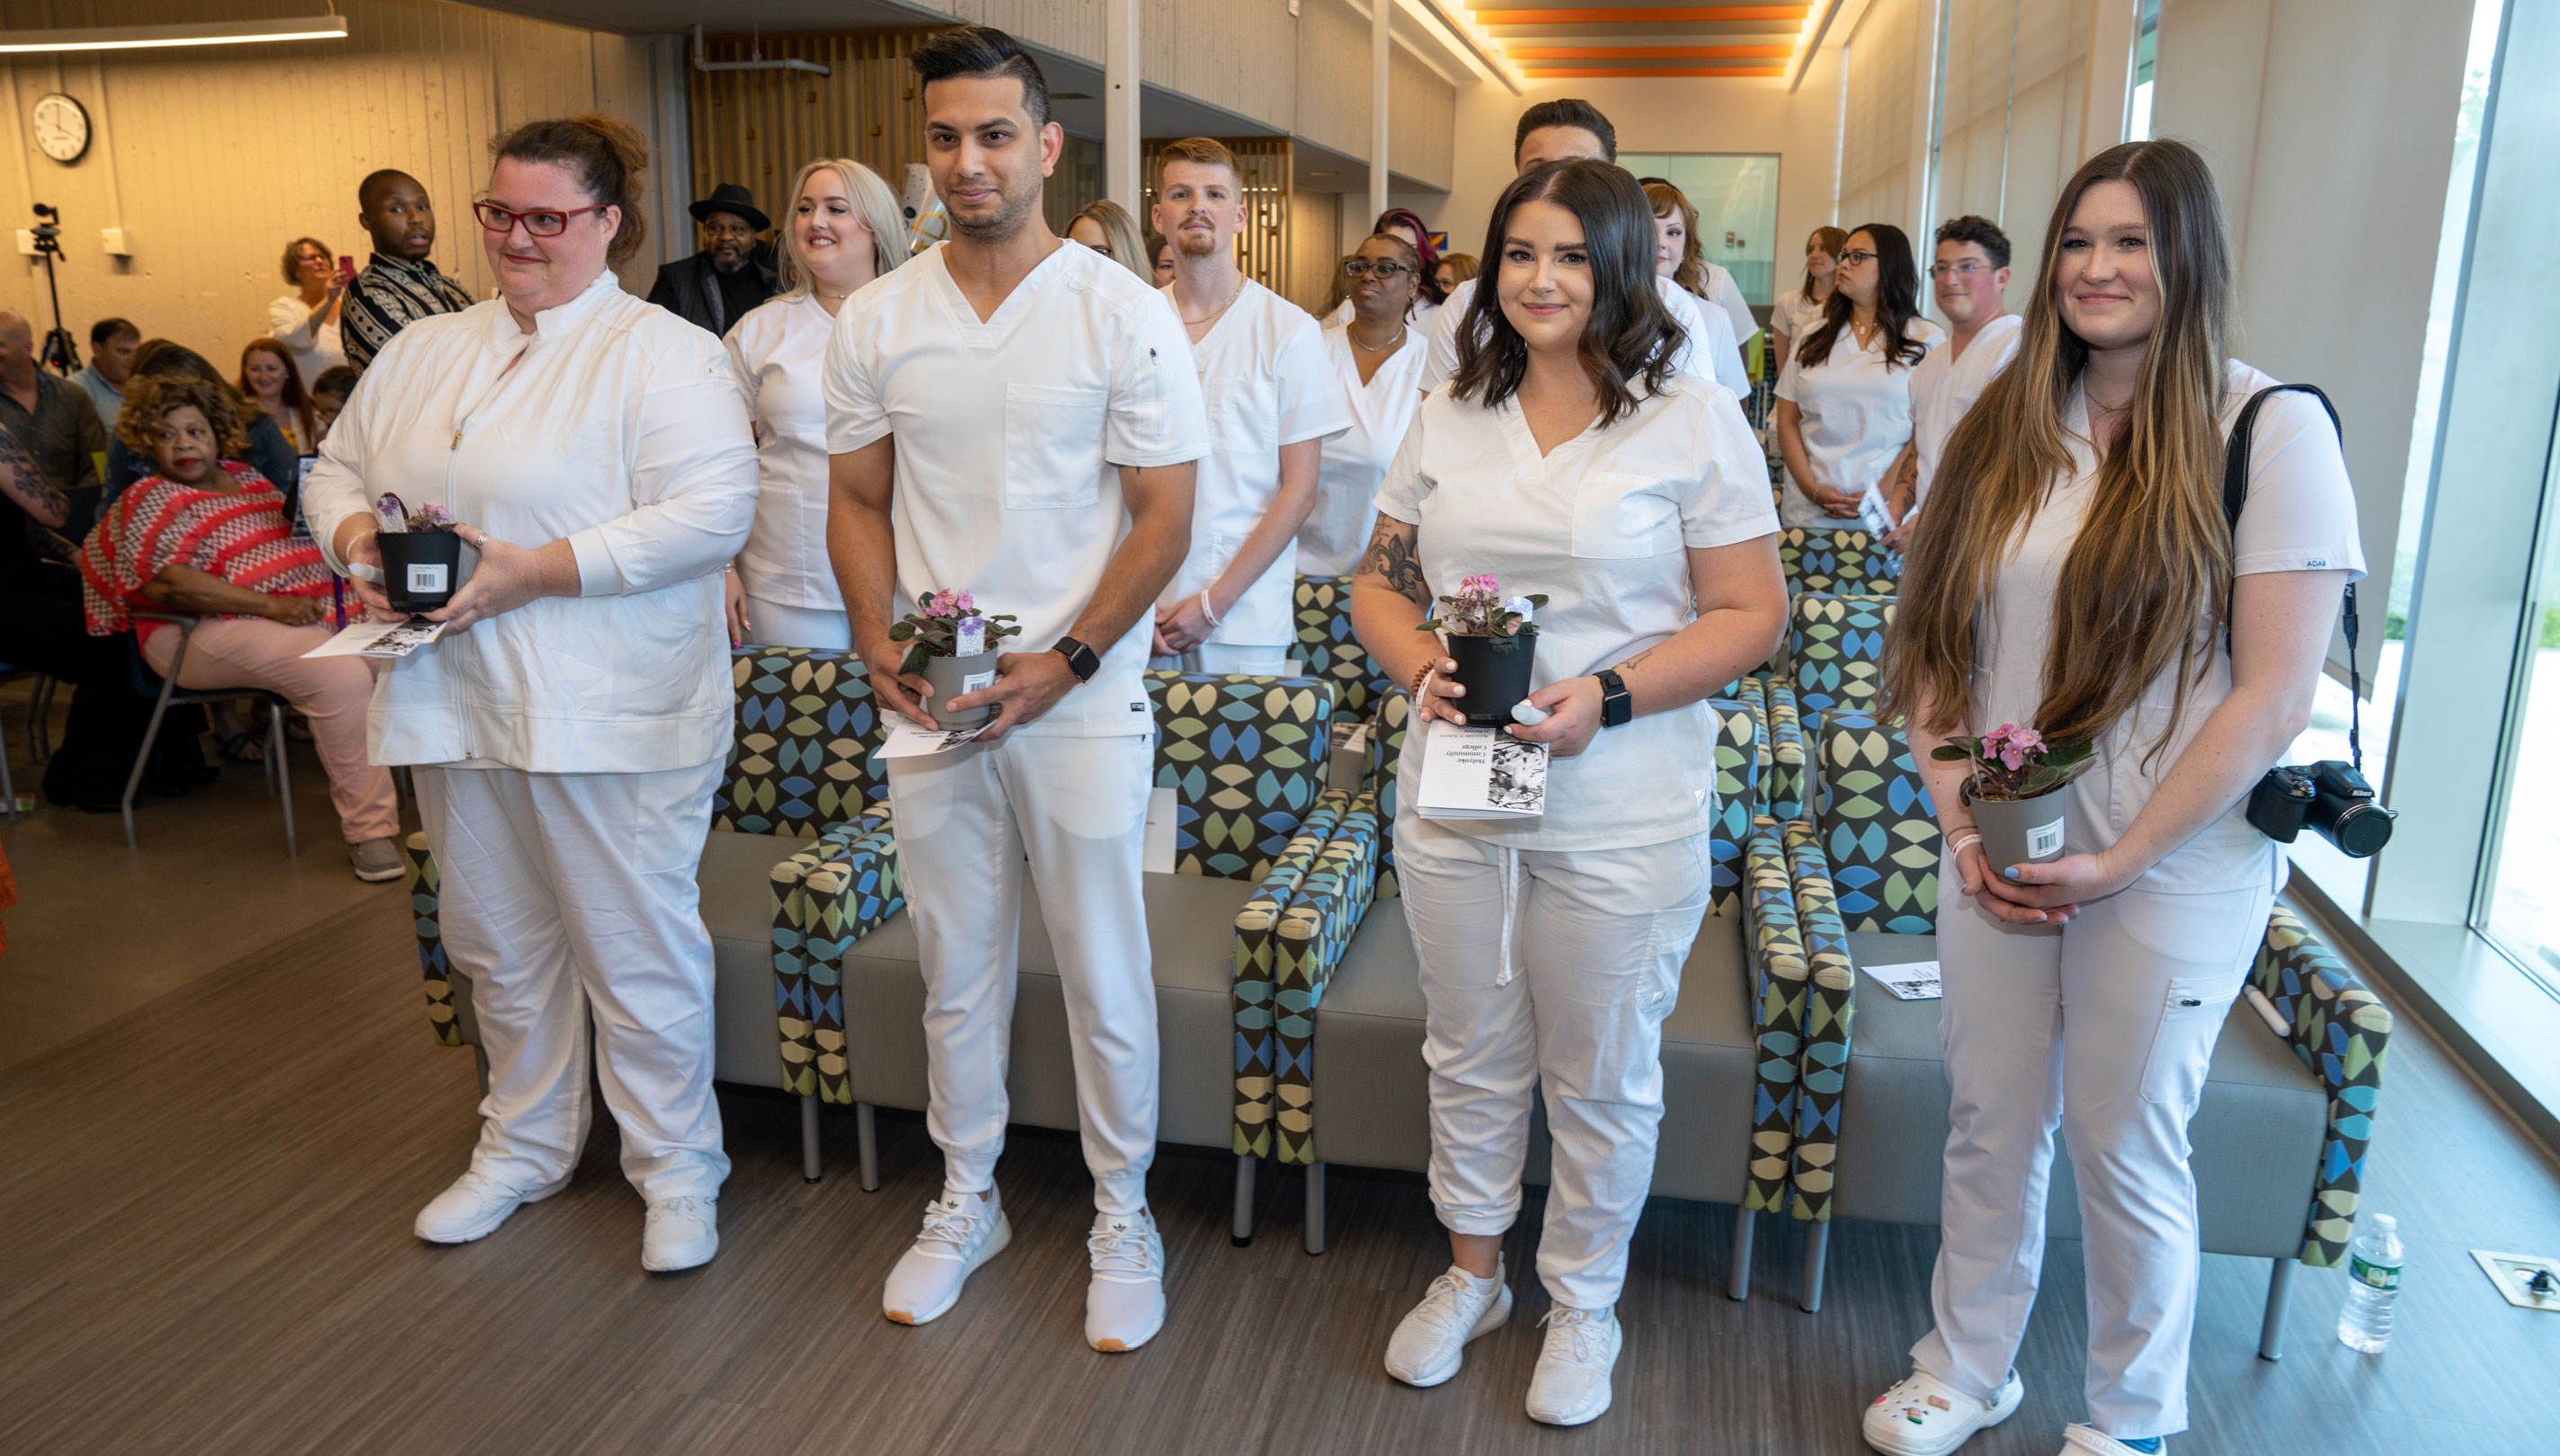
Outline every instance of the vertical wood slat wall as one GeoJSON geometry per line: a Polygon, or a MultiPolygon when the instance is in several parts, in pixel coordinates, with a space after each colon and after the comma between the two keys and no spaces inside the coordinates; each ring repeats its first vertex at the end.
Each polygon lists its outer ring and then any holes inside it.
{"type": "Polygon", "coordinates": [[[875,170],[895,192],[903,187],[905,164],[923,162],[922,113],[908,57],[931,29],[901,31],[711,38],[705,43],[706,59],[715,62],[748,61],[751,49],[767,60],[800,59],[830,66],[829,77],[794,71],[708,73],[689,69],[694,197],[727,181],[745,186],[765,213],[780,220],[792,201],[783,195],[802,164],[821,157],[850,157],[875,170]]]}

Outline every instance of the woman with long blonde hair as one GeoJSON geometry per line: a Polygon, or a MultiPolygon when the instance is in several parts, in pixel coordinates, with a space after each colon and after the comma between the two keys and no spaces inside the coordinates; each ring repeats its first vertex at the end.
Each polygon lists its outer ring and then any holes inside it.
{"type": "Polygon", "coordinates": [[[1914,1372],[1869,1407],[1866,1440],[1895,1456],[1938,1456],[2015,1410],[2022,1393],[2012,1366],[2037,1288],[2055,1125],[2067,1134],[2078,1179],[2089,1307],[2086,1422],[2065,1428],[2065,1453],[2149,1452],[2187,1425],[2186,1369],[2200,1268],[2187,1133],[2221,1028],[2265,929],[2285,858],[2245,817],[2247,795],[2305,727],[2342,587],[2362,572],[2354,501],[2334,430],[2320,404],[2301,393],[2267,394],[2251,428],[2245,503],[2234,530],[2222,510],[2226,439],[2272,378],[2224,354],[2233,280],[2223,217],[2210,171],[2188,146],[2159,140],[2115,146],[2081,166],[2054,208],[2018,353],[1952,434],[1910,552],[1883,672],[1944,833],[1938,936],[1952,1106],[1931,1331],[1913,1350],[1914,1372]],[[2046,864],[1991,865],[1961,787],[1967,766],[1931,757],[1954,734],[1981,735],[2005,726],[2036,729],[2049,744],[2094,743],[2097,766],[2065,788],[2062,858],[2046,864]]]}
{"type": "Polygon", "coordinates": [[[1805,245],[1806,274],[1803,284],[1780,295],[1773,307],[1769,325],[1773,360],[1782,362],[1792,355],[1810,328],[1821,321],[1835,285],[1839,254],[1847,247],[1847,231],[1835,226],[1824,226],[1811,233],[1805,245]]]}
{"type": "Polygon", "coordinates": [[[906,225],[895,194],[882,179],[857,160],[814,159],[799,170],[780,232],[780,261],[786,290],[741,316],[724,340],[755,424],[760,488],[754,522],[743,550],[723,576],[729,642],[849,651],[850,629],[826,548],[828,458],[820,375],[836,317],[856,291],[906,260],[906,225]]]}
{"type": "Polygon", "coordinates": [[[1153,266],[1135,220],[1118,204],[1108,199],[1098,199],[1076,212],[1065,233],[1067,241],[1085,245],[1122,264],[1143,281],[1153,282],[1153,266]]]}

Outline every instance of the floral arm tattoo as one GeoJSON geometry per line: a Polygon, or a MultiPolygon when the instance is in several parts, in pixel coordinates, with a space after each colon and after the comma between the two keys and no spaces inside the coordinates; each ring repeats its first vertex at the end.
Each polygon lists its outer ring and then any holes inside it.
{"type": "Polygon", "coordinates": [[[0,489],[34,516],[51,516],[60,521],[69,514],[69,502],[66,493],[43,476],[32,458],[13,436],[0,431],[0,489]]]}
{"type": "Polygon", "coordinates": [[[1355,574],[1376,575],[1390,588],[1428,610],[1432,596],[1415,554],[1418,527],[1379,516],[1370,543],[1355,574]]]}

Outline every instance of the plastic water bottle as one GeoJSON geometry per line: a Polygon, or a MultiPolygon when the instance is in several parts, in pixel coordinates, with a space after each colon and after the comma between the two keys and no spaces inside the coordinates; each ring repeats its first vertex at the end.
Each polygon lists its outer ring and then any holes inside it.
{"type": "Polygon", "coordinates": [[[2393,1215],[2373,1214],[2368,1228],[2357,1236],[2350,1247],[2348,1296],[2339,1316],[2338,1338],[2347,1346],[2369,1356],[2386,1350],[2393,1331],[2394,1307],[2405,1255],[2393,1215]]]}

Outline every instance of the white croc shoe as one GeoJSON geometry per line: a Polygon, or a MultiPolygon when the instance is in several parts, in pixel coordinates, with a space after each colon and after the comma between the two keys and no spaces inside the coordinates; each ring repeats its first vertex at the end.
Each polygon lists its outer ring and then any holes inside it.
{"type": "Polygon", "coordinates": [[[1010,1243],[1010,1227],[991,1188],[986,1195],[945,1193],[941,1199],[929,1203],[917,1239],[895,1264],[883,1287],[883,1314],[892,1322],[918,1326],[940,1317],[955,1304],[968,1275],[1010,1243]]]}
{"type": "Polygon", "coordinates": [[[1876,1397],[1863,1416],[1862,1433],[1869,1447],[1888,1456],[1947,1456],[1979,1431],[2006,1420],[2018,1408],[2023,1396],[2022,1382],[2013,1370],[1991,1404],[1967,1395],[1935,1376],[1917,1370],[1876,1397]]]}
{"type": "Polygon", "coordinates": [[[1403,1318],[1391,1337],[1384,1361],[1386,1372],[1397,1380],[1419,1387],[1435,1386],[1453,1377],[1461,1368],[1465,1346],[1507,1324],[1515,1304],[1504,1263],[1498,1261],[1497,1275],[1481,1280],[1455,1265],[1431,1282],[1422,1301],[1403,1318]]]}
{"type": "Polygon", "coordinates": [[[1526,1414],[1539,1422],[1560,1426],[1579,1425],[1593,1420],[1608,1409],[1612,1398],[1612,1373],[1624,1340],[1613,1309],[1583,1310],[1557,1305],[1540,1320],[1547,1333],[1526,1395],[1526,1414]]]}
{"type": "Polygon", "coordinates": [[[650,1202],[645,1212],[642,1266],[651,1272],[669,1272],[693,1268],[709,1262],[719,1249],[715,1199],[689,1196],[650,1202]]]}
{"type": "Polygon", "coordinates": [[[449,1245],[477,1241],[495,1231],[520,1206],[551,1197],[566,1187],[568,1179],[536,1190],[519,1190],[474,1171],[466,1172],[421,1210],[414,1222],[414,1235],[425,1241],[449,1245]]]}
{"type": "MultiPolygon", "coordinates": [[[[2066,1426],[2060,1456],[2145,1456],[2141,1451],[2086,1424],[2074,1423],[2066,1426]]],[[[2163,1453],[2166,1449],[2164,1437],[2158,1448],[2163,1453]]]]}
{"type": "Polygon", "coordinates": [[[1167,1309],[1164,1288],[1165,1257],[1162,1237],[1149,1212],[1143,1210],[1134,1214],[1097,1213],[1087,1241],[1091,1269],[1084,1331],[1089,1345],[1098,1352],[1125,1353],[1143,1347],[1161,1330],[1167,1309]]]}

